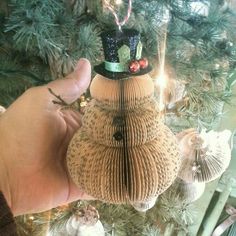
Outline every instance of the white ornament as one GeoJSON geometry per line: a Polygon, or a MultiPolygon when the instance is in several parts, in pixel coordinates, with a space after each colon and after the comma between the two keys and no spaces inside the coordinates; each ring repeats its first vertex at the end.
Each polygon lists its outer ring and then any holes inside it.
{"type": "Polygon", "coordinates": [[[49,232],[48,231],[47,236],[105,236],[105,232],[102,224],[101,221],[98,220],[96,224],[92,225],[81,225],[79,221],[76,218],[76,216],[72,216],[67,222],[64,229],[59,230],[61,231],[55,232],[49,232]]]}
{"type": "Polygon", "coordinates": [[[63,228],[58,229],[58,231],[52,230],[54,231],[49,231],[46,236],[77,236],[78,234],[78,229],[79,225],[78,220],[77,222],[75,216],[72,216],[66,223],[64,228],[63,228]]]}
{"type": "Polygon", "coordinates": [[[77,234],[78,229],[79,227],[79,223],[76,218],[77,217],[73,216],[67,221],[66,226],[66,232],[68,235],[69,236],[76,236],[77,234]]]}
{"type": "Polygon", "coordinates": [[[231,157],[231,148],[229,142],[231,138],[231,133],[228,129],[221,132],[212,131],[206,132],[206,130],[202,130],[200,134],[194,129],[189,129],[183,131],[176,136],[179,141],[179,145],[182,159],[182,164],[179,172],[178,177],[187,182],[208,182],[213,180],[219,177],[225,171],[229,164],[231,157]]]}
{"type": "Polygon", "coordinates": [[[98,220],[96,224],[92,226],[90,226],[84,225],[79,227],[78,232],[76,236],[105,236],[105,233],[102,223],[98,220]]]}
{"type": "Polygon", "coordinates": [[[145,212],[150,209],[154,206],[158,197],[153,197],[145,201],[139,202],[134,202],[130,204],[138,211],[141,212],[145,212]]]}
{"type": "Polygon", "coordinates": [[[195,201],[200,198],[204,191],[205,187],[205,183],[200,183],[196,182],[192,183],[188,183],[177,177],[175,181],[167,191],[168,192],[175,198],[176,198],[181,201],[183,201],[187,203],[190,203],[195,201]]]}

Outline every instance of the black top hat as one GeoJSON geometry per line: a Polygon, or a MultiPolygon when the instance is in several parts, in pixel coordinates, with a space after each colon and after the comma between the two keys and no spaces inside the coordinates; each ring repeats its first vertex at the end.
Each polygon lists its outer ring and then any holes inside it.
{"type": "Polygon", "coordinates": [[[142,58],[142,44],[140,40],[140,33],[133,29],[123,29],[123,32],[118,31],[108,31],[101,34],[102,42],[104,51],[105,61],[102,63],[94,67],[95,72],[104,76],[110,79],[117,80],[124,78],[127,78],[131,76],[137,76],[145,74],[151,71],[152,69],[148,62],[146,58],[142,58]]]}

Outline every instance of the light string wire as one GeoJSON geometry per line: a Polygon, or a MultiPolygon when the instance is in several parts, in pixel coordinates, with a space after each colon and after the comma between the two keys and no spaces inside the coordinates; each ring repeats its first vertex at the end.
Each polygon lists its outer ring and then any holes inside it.
{"type": "Polygon", "coordinates": [[[121,22],[117,14],[114,9],[110,4],[108,0],[104,0],[105,6],[105,7],[109,9],[113,15],[115,19],[115,22],[118,27],[118,28],[122,33],[122,26],[126,24],[130,17],[132,10],[132,0],[129,0],[128,5],[127,14],[121,22]]]}

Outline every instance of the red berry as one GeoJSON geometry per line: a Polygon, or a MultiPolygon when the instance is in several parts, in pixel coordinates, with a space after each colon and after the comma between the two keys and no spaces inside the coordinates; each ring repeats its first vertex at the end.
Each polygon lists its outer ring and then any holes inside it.
{"type": "Polygon", "coordinates": [[[129,71],[132,73],[136,73],[140,70],[140,66],[138,61],[131,61],[129,65],[129,71]]]}
{"type": "Polygon", "coordinates": [[[138,61],[141,69],[144,69],[148,67],[148,59],[147,58],[143,58],[138,61]]]}

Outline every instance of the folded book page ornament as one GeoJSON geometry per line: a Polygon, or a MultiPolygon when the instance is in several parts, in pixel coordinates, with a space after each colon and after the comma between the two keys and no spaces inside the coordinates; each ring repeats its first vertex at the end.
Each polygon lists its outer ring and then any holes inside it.
{"type": "Polygon", "coordinates": [[[67,154],[67,163],[69,172],[75,183],[87,193],[100,200],[112,203],[125,203],[129,202],[133,204],[148,200],[156,197],[167,189],[176,178],[180,164],[180,160],[178,148],[175,136],[168,127],[163,124],[158,111],[157,103],[154,98],[154,85],[152,80],[147,73],[151,71],[151,67],[146,58],[142,58],[142,44],[140,40],[140,34],[135,30],[123,30],[123,32],[111,31],[102,34],[102,38],[105,57],[105,62],[95,67],[97,74],[91,84],[90,89],[92,100],[86,108],[83,120],[82,128],[76,132],[69,146],[67,154]]]}
{"type": "Polygon", "coordinates": [[[177,134],[177,139],[178,137],[182,161],[181,167],[178,176],[180,178],[187,182],[209,182],[220,177],[227,168],[230,162],[231,158],[231,148],[229,142],[231,137],[231,133],[228,129],[220,132],[212,131],[206,132],[206,130],[202,130],[200,133],[193,129],[187,129],[177,134]]]}

